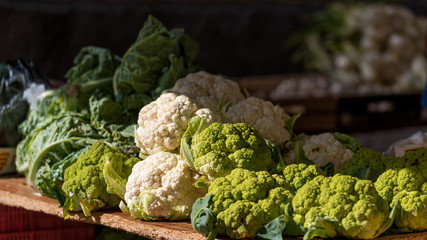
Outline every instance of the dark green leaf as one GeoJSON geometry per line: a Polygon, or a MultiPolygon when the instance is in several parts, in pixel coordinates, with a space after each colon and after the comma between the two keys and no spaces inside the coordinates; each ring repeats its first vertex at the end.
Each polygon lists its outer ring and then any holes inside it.
{"type": "Polygon", "coordinates": [[[269,140],[265,139],[266,142],[270,149],[272,154],[272,158],[277,165],[277,171],[280,172],[286,167],[286,164],[282,156],[281,150],[279,145],[276,144],[269,140]]]}
{"type": "Polygon", "coordinates": [[[334,135],[335,138],[343,144],[347,146],[351,151],[356,152],[363,146],[353,137],[349,135],[337,132],[335,132],[334,135]]]}
{"type": "Polygon", "coordinates": [[[192,225],[194,230],[203,235],[208,237],[206,239],[215,239],[216,234],[217,230],[216,231],[217,223],[216,216],[214,216],[210,208],[209,208],[212,203],[213,194],[209,194],[203,198],[200,198],[196,200],[192,207],[192,211],[190,215],[192,225]]]}
{"type": "Polygon", "coordinates": [[[320,168],[325,172],[326,176],[333,176],[334,174],[334,164],[331,162],[330,162],[325,165],[321,167],[320,168]]]}
{"type": "Polygon", "coordinates": [[[102,79],[107,78],[112,78],[116,69],[120,64],[121,60],[118,56],[113,54],[110,50],[104,48],[93,46],[88,46],[83,48],[82,48],[78,54],[75,58],[73,67],[69,69],[65,75],[69,83],[85,83],[94,80],[102,79]]]}
{"type": "Polygon", "coordinates": [[[173,87],[177,79],[178,79],[184,76],[186,72],[184,65],[184,61],[182,59],[178,58],[174,55],[170,54],[172,55],[169,55],[170,65],[164,72],[160,78],[158,84],[155,88],[155,89],[151,91],[151,96],[153,100],[157,99],[164,90],[169,89],[173,87]]]}
{"type": "Polygon", "coordinates": [[[262,229],[261,229],[257,232],[257,236],[265,239],[276,240],[282,240],[282,234],[286,226],[286,224],[283,214],[275,219],[264,225],[262,229]]]}

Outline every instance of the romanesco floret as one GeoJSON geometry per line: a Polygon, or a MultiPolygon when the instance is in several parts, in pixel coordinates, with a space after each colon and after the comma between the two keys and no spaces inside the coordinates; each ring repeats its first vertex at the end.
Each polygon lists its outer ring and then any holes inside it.
{"type": "Polygon", "coordinates": [[[104,165],[108,160],[119,176],[124,179],[127,179],[131,172],[133,165],[140,161],[140,158],[129,157],[122,153],[119,149],[112,147],[101,141],[98,141],[91,146],[88,151],[82,154],[77,160],[77,161],[65,169],[64,182],[61,189],[69,196],[72,203],[69,209],[65,209],[65,211],[69,210],[74,211],[84,211],[85,215],[90,215],[90,211],[105,208],[117,207],[120,201],[120,197],[114,194],[107,192],[107,185],[103,173],[104,165]]]}
{"type": "Polygon", "coordinates": [[[209,180],[229,174],[234,168],[242,168],[257,171],[270,171],[276,169],[277,164],[273,159],[273,154],[272,149],[253,127],[244,123],[229,124],[213,123],[203,131],[195,135],[191,140],[191,152],[194,159],[194,168],[200,173],[208,178],[209,180]]]}
{"type": "Polygon", "coordinates": [[[394,164],[398,164],[399,159],[389,156],[385,156],[381,153],[369,148],[363,147],[357,151],[349,160],[345,162],[342,166],[337,172],[341,174],[347,175],[351,175],[354,171],[362,167],[368,166],[378,171],[383,171],[394,164]]]}
{"type": "Polygon", "coordinates": [[[237,168],[232,171],[229,175],[215,179],[209,187],[208,194],[213,194],[213,202],[211,206],[212,212],[217,218],[218,225],[217,229],[219,234],[228,236],[235,239],[246,238],[254,238],[258,230],[262,228],[268,222],[283,214],[285,210],[286,204],[290,203],[294,194],[289,190],[289,185],[282,175],[271,174],[265,171],[258,171],[258,172],[237,168]]]}
{"type": "Polygon", "coordinates": [[[404,157],[398,158],[392,166],[378,177],[375,183],[375,186],[381,197],[387,201],[391,206],[397,198],[401,206],[401,213],[396,215],[395,224],[397,228],[402,229],[416,231],[422,231],[427,230],[427,156],[427,149],[424,148],[413,151],[407,152],[404,157]]]}
{"type": "Polygon", "coordinates": [[[206,117],[206,122],[221,122],[221,117],[218,111],[216,113],[216,108],[212,109],[204,108],[199,107],[195,101],[187,96],[172,92],[164,92],[158,99],[143,107],[139,112],[138,127],[135,131],[135,139],[136,145],[140,148],[142,155],[149,155],[163,151],[176,152],[180,145],[180,141],[183,134],[187,128],[188,122],[191,118],[197,115],[206,117]]]}
{"type": "Polygon", "coordinates": [[[289,183],[292,188],[293,192],[300,188],[306,183],[314,178],[319,175],[319,174],[315,166],[316,165],[309,165],[302,163],[298,164],[293,164],[287,165],[283,171],[283,174],[285,178],[289,183]]]}
{"type": "MultiPolygon", "coordinates": [[[[301,139],[302,147],[305,155],[309,160],[313,161],[316,166],[321,167],[325,165],[330,162],[334,164],[334,171],[338,170],[344,163],[353,157],[354,152],[336,138],[333,133],[327,132],[316,135],[310,135],[305,136],[301,139]]],[[[283,157],[288,164],[294,163],[295,155],[295,151],[291,150],[283,156],[283,157]]]]}
{"type": "Polygon", "coordinates": [[[192,205],[196,199],[205,195],[208,189],[204,188],[197,188],[193,186],[194,183],[199,176],[187,163],[180,155],[168,152],[159,152],[149,156],[144,160],[135,165],[129,178],[126,185],[126,192],[124,197],[127,205],[127,212],[133,218],[137,218],[145,220],[179,220],[188,219],[191,212],[192,205]]]}
{"type": "Polygon", "coordinates": [[[338,236],[344,236],[349,238],[370,239],[376,237],[386,221],[388,216],[389,208],[387,204],[377,193],[373,182],[368,180],[362,180],[346,175],[337,174],[332,177],[317,176],[312,180],[307,183],[297,191],[292,201],[293,213],[293,218],[298,224],[302,224],[307,228],[316,225],[318,217],[337,221],[337,227],[335,230],[338,236]]]}

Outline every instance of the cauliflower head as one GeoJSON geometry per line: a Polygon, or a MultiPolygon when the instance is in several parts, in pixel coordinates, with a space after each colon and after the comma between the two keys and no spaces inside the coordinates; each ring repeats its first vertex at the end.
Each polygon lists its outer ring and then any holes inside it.
{"type": "Polygon", "coordinates": [[[360,168],[365,166],[369,166],[378,171],[384,171],[390,164],[390,166],[397,161],[401,161],[399,159],[387,156],[385,156],[381,153],[369,148],[363,147],[355,153],[349,160],[343,163],[341,167],[337,172],[341,174],[347,175],[351,175],[354,171],[360,168]]]}
{"type": "Polygon", "coordinates": [[[260,136],[282,146],[290,138],[290,134],[285,127],[287,121],[290,117],[287,115],[282,107],[273,104],[269,101],[254,97],[250,97],[244,100],[243,100],[232,106],[226,111],[225,116],[226,122],[235,123],[246,123],[254,127],[259,132],[260,136]]]}
{"type": "MultiPolygon", "coordinates": [[[[305,136],[301,139],[302,148],[306,157],[313,162],[318,167],[326,166],[325,165],[330,162],[334,164],[334,169],[335,171],[341,168],[342,165],[351,158],[352,158],[355,153],[335,137],[333,133],[326,132],[319,134],[315,135],[305,136]]],[[[293,148],[290,152],[285,153],[283,157],[288,164],[294,163],[295,159],[295,151],[293,148]]]]}
{"type": "Polygon", "coordinates": [[[112,147],[101,141],[98,141],[91,146],[88,151],[82,154],[77,161],[65,169],[64,178],[64,182],[61,189],[71,198],[72,204],[69,208],[63,210],[81,211],[83,210],[86,216],[89,216],[91,211],[106,208],[117,207],[120,201],[120,197],[114,194],[108,192],[107,184],[103,174],[104,164],[108,161],[112,166],[120,177],[126,179],[130,175],[132,168],[141,159],[133,157],[129,157],[122,153],[119,149],[112,147]]]}
{"type": "Polygon", "coordinates": [[[128,179],[126,186],[125,200],[131,217],[146,220],[171,220],[171,221],[188,219],[191,212],[192,205],[196,199],[205,195],[208,189],[204,188],[195,188],[193,185],[198,176],[180,156],[181,155],[168,152],[159,152],[149,156],[144,160],[135,165],[128,179]]]}
{"type": "Polygon", "coordinates": [[[145,106],[140,110],[138,120],[138,127],[135,131],[135,141],[140,150],[143,155],[149,155],[163,151],[176,152],[179,147],[181,138],[187,128],[188,122],[192,117],[197,115],[206,117],[206,121],[209,123],[214,122],[221,122],[221,117],[219,113],[210,109],[199,107],[194,100],[185,95],[182,95],[175,92],[163,92],[158,99],[145,106]]]}
{"type": "Polygon", "coordinates": [[[319,173],[316,168],[315,165],[309,165],[302,163],[298,164],[291,164],[286,166],[283,171],[283,175],[284,177],[290,185],[292,190],[295,191],[300,188],[306,183],[314,178],[319,175],[319,173]]]}
{"type": "Polygon", "coordinates": [[[270,171],[276,169],[277,165],[274,159],[273,149],[267,143],[252,126],[244,123],[238,123],[234,124],[228,123],[223,124],[215,122],[210,125],[191,139],[191,153],[194,160],[192,164],[196,170],[210,180],[227,175],[235,168],[242,168],[257,171],[270,171]]]}
{"type": "Polygon", "coordinates": [[[258,230],[262,228],[265,224],[283,214],[285,210],[286,205],[291,202],[293,194],[283,176],[269,173],[265,171],[258,171],[258,172],[237,168],[232,171],[229,175],[215,179],[209,187],[208,194],[213,194],[213,201],[210,207],[213,213],[217,218],[217,228],[218,234],[227,235],[232,238],[238,239],[243,238],[255,238],[258,230]]]}
{"type": "Polygon", "coordinates": [[[381,197],[391,206],[397,198],[398,199],[401,207],[400,214],[397,215],[395,219],[395,224],[397,228],[415,231],[422,231],[427,230],[427,149],[418,149],[418,150],[407,152],[403,158],[398,158],[395,164],[379,176],[375,183],[375,186],[381,197]]]}
{"type": "Polygon", "coordinates": [[[339,236],[344,236],[349,238],[370,239],[376,237],[387,220],[389,209],[388,205],[378,194],[372,181],[366,180],[362,180],[346,175],[337,174],[331,177],[325,177],[320,175],[308,182],[297,191],[292,201],[293,213],[293,217],[296,222],[303,225],[307,228],[315,225],[318,217],[335,220],[337,221],[337,227],[336,231],[339,236]]]}
{"type": "Polygon", "coordinates": [[[224,104],[228,103],[232,105],[236,104],[238,102],[242,101],[244,97],[237,82],[224,78],[220,76],[211,74],[204,71],[200,71],[198,72],[189,74],[185,77],[177,80],[174,86],[171,90],[190,97],[194,99],[199,104],[201,108],[217,109],[220,102],[224,103],[224,104]]]}

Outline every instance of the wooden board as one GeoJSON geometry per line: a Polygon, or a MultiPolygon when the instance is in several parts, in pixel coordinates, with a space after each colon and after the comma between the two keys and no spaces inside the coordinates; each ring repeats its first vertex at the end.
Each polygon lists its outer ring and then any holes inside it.
{"type": "MultiPolygon", "coordinates": [[[[81,213],[70,213],[70,220],[102,225],[117,229],[125,230],[125,231],[152,239],[170,240],[184,239],[182,240],[205,239],[203,236],[195,232],[189,222],[148,222],[132,219],[118,210],[107,210],[103,211],[92,212],[92,217],[86,217],[81,213]]],[[[13,207],[18,207],[33,211],[42,212],[48,214],[57,216],[63,218],[62,209],[58,207],[57,202],[53,199],[41,196],[39,192],[28,184],[24,178],[20,177],[0,178],[0,204],[13,207]]],[[[425,232],[397,235],[388,235],[377,238],[379,240],[427,240],[427,231],[425,232]]],[[[284,238],[290,240],[303,239],[301,238],[284,238]]]]}

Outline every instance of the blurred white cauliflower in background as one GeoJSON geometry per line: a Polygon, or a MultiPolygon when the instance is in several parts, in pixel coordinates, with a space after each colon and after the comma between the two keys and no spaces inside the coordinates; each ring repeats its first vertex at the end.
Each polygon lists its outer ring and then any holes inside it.
{"type": "Polygon", "coordinates": [[[339,83],[342,87],[335,86],[333,87],[340,90],[339,94],[354,93],[356,89],[358,94],[387,94],[420,91],[424,88],[427,75],[427,62],[424,52],[427,24],[427,19],[416,15],[403,6],[387,4],[367,4],[359,3],[353,4],[336,2],[332,4],[324,11],[317,14],[314,21],[308,26],[308,30],[297,36],[296,44],[300,44],[293,57],[295,62],[304,64],[306,70],[315,70],[329,77],[333,83],[339,83]]]}
{"type": "MultiPolygon", "coordinates": [[[[317,167],[321,167],[325,165],[330,162],[334,164],[334,170],[338,170],[342,165],[345,162],[351,158],[354,154],[354,152],[348,148],[345,144],[341,143],[333,134],[329,132],[319,134],[315,135],[306,135],[300,140],[302,143],[302,148],[304,152],[306,157],[310,160],[314,162],[317,167]]],[[[283,157],[287,164],[291,164],[294,163],[295,155],[295,151],[296,150],[292,149],[283,156],[283,157]]]]}

